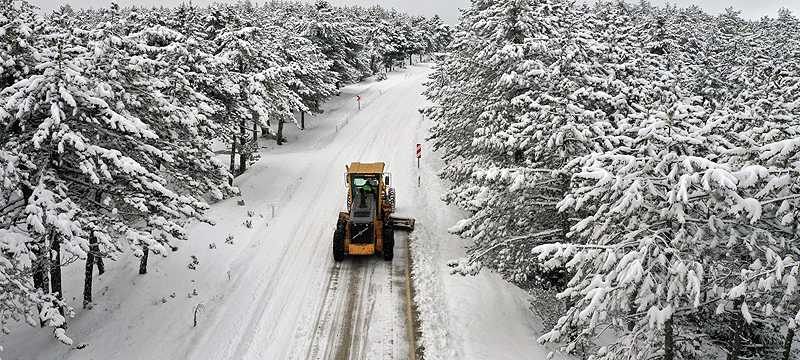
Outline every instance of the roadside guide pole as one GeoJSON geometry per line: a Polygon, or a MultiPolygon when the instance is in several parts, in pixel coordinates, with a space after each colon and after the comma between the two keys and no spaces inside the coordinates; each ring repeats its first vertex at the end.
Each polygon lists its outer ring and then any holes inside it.
{"type": "Polygon", "coordinates": [[[358,96],[357,94],[356,99],[358,105],[358,109],[360,112],[361,108],[361,98],[359,94],[358,96]]]}
{"type": "MultiPolygon", "coordinates": [[[[420,162],[422,150],[422,148],[421,144],[417,143],[416,146],[416,150],[417,166],[419,170],[420,168],[420,162]]],[[[421,177],[418,171],[418,187],[422,186],[421,185],[421,177]]]]}

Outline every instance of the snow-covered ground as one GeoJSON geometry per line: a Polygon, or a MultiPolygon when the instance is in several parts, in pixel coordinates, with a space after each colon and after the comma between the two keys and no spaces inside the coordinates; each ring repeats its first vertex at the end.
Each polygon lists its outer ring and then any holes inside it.
{"type": "MultiPolygon", "coordinates": [[[[417,109],[424,104],[423,83],[431,68],[420,64],[390,75],[386,81],[360,83],[343,88],[342,95],[326,104],[324,115],[308,118],[304,133],[288,127],[289,144],[277,148],[273,142],[263,142],[263,158],[236,181],[246,205],[239,206],[235,198],[213,205],[209,215],[217,225],[190,224],[191,240],[166,258],[151,258],[149,275],[137,275],[138,260],[130,256],[107,264],[107,272],[95,282],[95,304],[92,310],[79,310],[68,331],[77,345],[69,349],[42,331],[21,326],[3,340],[2,359],[403,359],[409,354],[404,303],[405,236],[398,236],[395,259],[390,265],[377,258],[351,259],[336,265],[331,258],[331,239],[338,211],[345,207],[344,165],[352,161],[387,161],[397,190],[399,213],[417,217],[413,254],[419,258],[414,267],[424,335],[422,340],[430,359],[539,359],[548,352],[534,342],[540,330],[532,319],[526,294],[488,271],[475,278],[450,276],[445,261],[463,255],[463,243],[445,230],[464,215],[437,200],[444,187],[434,174],[439,165],[437,157],[426,154],[419,172],[414,157],[414,144],[424,139],[427,127],[417,109]],[[353,96],[362,95],[362,110],[358,111],[353,96]],[[196,270],[188,268],[193,256],[197,258],[196,270]],[[422,187],[417,187],[417,175],[421,175],[422,187]],[[193,327],[195,313],[199,324],[193,327]]],[[[80,262],[65,268],[65,296],[79,309],[83,266],[80,262]]]]}
{"type": "MultiPolygon", "coordinates": [[[[412,236],[411,251],[414,267],[412,271],[416,290],[416,302],[421,312],[422,344],[425,348],[426,359],[544,359],[554,347],[544,347],[535,341],[543,332],[541,324],[530,311],[530,298],[526,292],[502,279],[498,274],[485,270],[475,277],[451,276],[447,261],[465,256],[464,241],[446,230],[464,217],[468,217],[466,213],[453,206],[446,206],[440,199],[447,186],[435,175],[442,165],[439,153],[425,153],[418,173],[421,177],[421,185],[416,192],[416,206],[417,228],[412,236]]],[[[419,142],[423,143],[430,124],[424,120],[417,133],[419,142]]],[[[557,352],[552,359],[567,359],[557,352]]]]}

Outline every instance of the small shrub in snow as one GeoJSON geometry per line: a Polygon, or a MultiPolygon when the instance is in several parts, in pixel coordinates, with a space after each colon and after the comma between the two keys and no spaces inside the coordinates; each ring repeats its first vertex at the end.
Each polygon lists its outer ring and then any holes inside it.
{"type": "Polygon", "coordinates": [[[55,328],[54,331],[54,336],[57,340],[66,345],[71,345],[73,344],[73,340],[69,337],[66,334],[65,329],[61,328],[55,328]]]}
{"type": "Polygon", "coordinates": [[[191,262],[187,266],[189,269],[196,270],[198,265],[199,265],[199,261],[197,257],[193,255],[191,255],[190,258],[191,258],[191,262]]]}

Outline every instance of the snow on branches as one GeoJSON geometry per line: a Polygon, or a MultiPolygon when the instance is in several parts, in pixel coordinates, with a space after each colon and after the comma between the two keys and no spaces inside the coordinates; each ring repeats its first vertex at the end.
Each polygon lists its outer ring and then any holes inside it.
{"type": "Polygon", "coordinates": [[[569,310],[540,341],[562,342],[566,351],[595,353],[595,359],[701,358],[709,348],[721,348],[736,356],[782,356],[791,347],[798,310],[797,282],[800,269],[797,223],[800,203],[797,160],[800,111],[796,105],[798,83],[797,40],[798,20],[785,11],[777,18],[747,21],[731,10],[713,18],[698,9],[656,8],[646,4],[603,3],[582,8],[558,0],[474,2],[464,13],[449,54],[432,75],[426,95],[435,103],[427,112],[434,122],[432,139],[436,147],[448,149],[442,175],[455,184],[445,198],[474,214],[450,230],[473,241],[466,258],[453,263],[456,272],[473,275],[482,264],[525,286],[556,286],[569,310]],[[608,332],[618,339],[609,343],[608,332]]]}
{"type": "MultiPolygon", "coordinates": [[[[442,50],[450,32],[438,19],[417,18],[378,8],[337,8],[324,3],[216,4],[203,9],[190,4],[172,8],[108,8],[76,10],[66,5],[45,16],[24,0],[0,0],[0,253],[0,331],[7,332],[6,324],[24,317],[31,325],[52,327],[57,340],[71,344],[65,324],[71,313],[60,282],[61,265],[79,258],[87,261],[84,306],[92,302],[92,267],[104,258],[115,259],[126,250],[142,258],[140,273],[145,273],[148,253],[166,255],[188,237],[184,225],[189,221],[206,221],[207,201],[218,201],[237,192],[231,181],[258,152],[258,131],[274,124],[295,123],[296,113],[321,112],[320,103],[337,93],[338,86],[372,75],[364,30],[373,23],[406,24],[405,32],[390,28],[399,56],[442,50]],[[229,171],[211,149],[215,143],[226,142],[232,146],[229,171]],[[236,152],[241,155],[238,172],[234,167],[236,152]]],[[[374,69],[384,59],[375,58],[374,69]]]]}

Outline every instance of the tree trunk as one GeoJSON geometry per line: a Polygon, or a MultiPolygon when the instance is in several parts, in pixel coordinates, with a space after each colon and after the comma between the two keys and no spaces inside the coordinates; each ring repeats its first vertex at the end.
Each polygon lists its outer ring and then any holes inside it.
{"type": "Polygon", "coordinates": [[[252,148],[257,149],[258,149],[258,135],[259,125],[258,116],[257,114],[253,114],[253,125],[252,129],[253,133],[252,136],[252,140],[254,147],[252,148]]]}
{"type": "MultiPolygon", "coordinates": [[[[742,347],[742,339],[744,328],[743,324],[745,320],[740,318],[736,327],[735,327],[733,335],[734,337],[730,352],[729,353],[728,360],[738,360],[740,356],[742,347]]],[[[737,310],[741,308],[743,301],[741,297],[734,301],[734,310],[737,310]]],[[[741,318],[741,314],[738,315],[741,318]]]]}
{"type": "Polygon", "coordinates": [[[98,271],[98,275],[100,275],[104,274],[105,270],[104,269],[104,263],[103,259],[101,255],[99,255],[99,247],[97,250],[98,254],[95,255],[95,260],[97,267],[98,271]]]}
{"type": "Polygon", "coordinates": [[[664,339],[665,342],[664,347],[664,360],[674,360],[674,350],[673,327],[673,320],[671,316],[664,322],[664,332],[665,330],[664,339]]]}
{"type": "MultiPolygon", "coordinates": [[[[628,331],[632,331],[633,330],[635,326],[634,315],[636,313],[636,309],[638,309],[632,304],[635,304],[636,297],[636,293],[632,291],[628,298],[628,303],[630,308],[628,310],[628,315],[630,319],[627,323],[627,327],[628,331]]],[[[640,281],[639,284],[641,283],[640,281]]]]}
{"type": "MultiPolygon", "coordinates": [[[[50,286],[49,271],[50,253],[47,249],[46,242],[42,237],[42,241],[33,249],[36,259],[32,276],[33,277],[34,287],[37,289],[41,289],[42,293],[47,294],[51,293],[50,286]]],[[[45,327],[45,322],[40,319],[40,326],[45,327]]],[[[41,307],[38,308],[41,312],[41,307]]]]}
{"type": "Polygon", "coordinates": [[[147,264],[149,251],[149,247],[147,245],[143,245],[143,255],[140,261],[139,274],[146,274],[147,272],[147,264]]]}
{"type": "Polygon", "coordinates": [[[230,167],[229,169],[231,174],[235,176],[235,158],[236,152],[237,138],[235,134],[232,139],[231,147],[230,160],[230,167]]]}
{"type": "MultiPolygon", "coordinates": [[[[36,260],[34,263],[34,267],[32,276],[34,285],[34,288],[39,289],[45,294],[48,294],[50,291],[48,273],[46,270],[47,266],[47,261],[44,257],[43,253],[40,249],[36,248],[32,251],[36,255],[36,260]]],[[[45,323],[40,317],[40,327],[45,327],[45,323]]],[[[39,311],[41,311],[41,306],[39,306],[39,311]]]]}
{"type": "Polygon", "coordinates": [[[34,264],[34,270],[32,275],[35,288],[40,289],[45,293],[49,293],[49,279],[47,271],[47,264],[48,260],[44,257],[47,253],[38,248],[45,244],[39,244],[32,251],[36,257],[36,260],[34,264]]]}
{"type": "Polygon", "coordinates": [[[304,130],[305,128],[305,111],[302,111],[301,109],[301,130],[304,130]]]}
{"type": "Polygon", "coordinates": [[[278,120],[277,143],[277,145],[282,145],[283,143],[283,120],[281,119],[282,120],[278,120]]]}
{"type": "Polygon", "coordinates": [[[89,237],[90,250],[87,254],[85,265],[85,274],[83,294],[83,308],[86,309],[88,305],[92,302],[92,292],[93,280],[92,275],[95,262],[94,249],[96,246],[96,239],[92,231],[89,237]]]}
{"type": "MultiPolygon", "coordinates": [[[[49,287],[46,269],[46,261],[43,255],[42,247],[44,246],[44,240],[33,246],[31,250],[35,257],[35,261],[32,263],[33,267],[32,278],[35,289],[41,289],[44,294],[49,293],[49,287]]],[[[29,204],[29,200],[33,193],[33,189],[25,184],[21,184],[21,189],[25,205],[29,204]]],[[[40,326],[44,327],[46,323],[40,319],[40,326]]],[[[41,305],[37,308],[41,311],[41,305]]]]}
{"type": "Polygon", "coordinates": [[[790,360],[792,344],[794,339],[795,331],[794,329],[789,329],[785,340],[784,349],[783,360],[790,360]]]}
{"type": "Polygon", "coordinates": [[[413,54],[409,54],[409,64],[410,66],[413,65],[413,54]]]}
{"type": "MultiPolygon", "coordinates": [[[[89,235],[89,250],[85,265],[85,276],[83,296],[83,308],[85,309],[92,302],[93,274],[93,268],[96,263],[98,270],[98,275],[102,275],[104,272],[104,266],[102,258],[99,253],[99,248],[94,231],[91,231],[89,235]]],[[[99,191],[96,196],[96,200],[99,201],[100,195],[99,191]]]]}
{"type": "Polygon", "coordinates": [[[246,146],[247,141],[246,132],[246,125],[245,120],[243,117],[240,121],[239,128],[240,132],[239,136],[240,144],[240,150],[239,169],[238,174],[240,175],[244,173],[246,169],[247,165],[247,160],[248,154],[244,151],[246,146]]]}
{"type": "MultiPolygon", "coordinates": [[[[61,269],[60,243],[60,239],[57,234],[53,234],[52,236],[50,270],[50,279],[51,293],[55,294],[56,298],[63,301],[61,269]]],[[[64,309],[59,306],[59,312],[64,316],[64,309]]]]}

